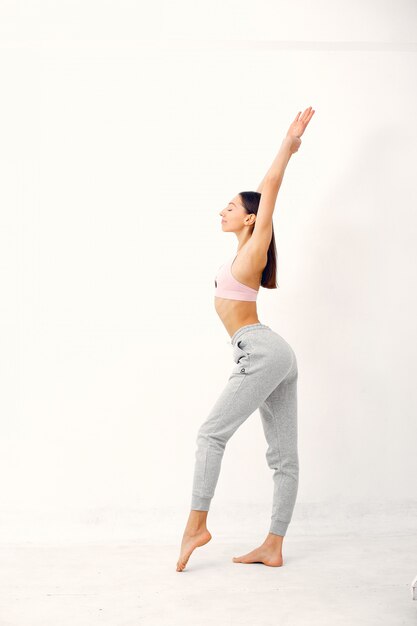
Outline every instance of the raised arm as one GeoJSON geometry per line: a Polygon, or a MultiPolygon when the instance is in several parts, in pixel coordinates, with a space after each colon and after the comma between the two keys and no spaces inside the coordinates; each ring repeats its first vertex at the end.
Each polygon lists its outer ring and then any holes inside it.
{"type": "Polygon", "coordinates": [[[267,177],[267,175],[266,173],[264,177],[258,186],[256,190],[258,193],[262,193],[263,186],[267,177]]]}
{"type": "Polygon", "coordinates": [[[279,181],[278,190],[282,181],[287,164],[292,154],[291,148],[293,144],[293,140],[286,136],[282,143],[279,151],[270,167],[256,190],[260,193],[262,193],[266,182],[270,182],[272,180],[279,181]]]}
{"type": "Polygon", "coordinates": [[[252,243],[258,248],[261,253],[265,255],[268,249],[272,235],[272,218],[279,189],[281,185],[285,170],[290,158],[299,148],[301,144],[301,136],[304,132],[315,111],[310,106],[303,113],[299,112],[290,126],[278,152],[273,162],[258,187],[257,191],[262,194],[251,239],[252,243]]]}

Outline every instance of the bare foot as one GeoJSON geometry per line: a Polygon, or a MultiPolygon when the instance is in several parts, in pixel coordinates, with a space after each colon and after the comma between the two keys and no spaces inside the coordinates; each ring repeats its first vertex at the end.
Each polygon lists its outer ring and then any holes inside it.
{"type": "Polygon", "coordinates": [[[185,533],[182,540],[179,559],[178,558],[176,571],[183,571],[188,561],[190,556],[195,548],[203,546],[211,540],[212,536],[206,527],[202,529],[193,533],[185,533]]]}
{"type": "Polygon", "coordinates": [[[269,545],[265,543],[252,551],[240,557],[233,557],[233,561],[236,563],[262,563],[269,566],[278,567],[283,565],[283,561],[281,548],[276,545],[269,545]]]}

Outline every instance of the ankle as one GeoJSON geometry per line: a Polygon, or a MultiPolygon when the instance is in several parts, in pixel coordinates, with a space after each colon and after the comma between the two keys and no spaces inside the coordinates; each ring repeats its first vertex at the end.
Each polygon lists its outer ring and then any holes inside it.
{"type": "Polygon", "coordinates": [[[284,537],[280,535],[277,535],[273,533],[268,533],[268,534],[264,542],[264,546],[275,549],[280,550],[282,547],[283,539],[284,537]]]}
{"type": "Polygon", "coordinates": [[[201,530],[206,528],[206,523],[208,511],[204,510],[200,511],[201,510],[191,510],[189,514],[188,519],[186,525],[186,531],[197,532],[201,531],[201,530]]]}
{"type": "Polygon", "coordinates": [[[208,531],[205,523],[203,524],[197,525],[187,526],[184,532],[185,537],[186,536],[193,536],[199,534],[204,531],[208,531]]]}

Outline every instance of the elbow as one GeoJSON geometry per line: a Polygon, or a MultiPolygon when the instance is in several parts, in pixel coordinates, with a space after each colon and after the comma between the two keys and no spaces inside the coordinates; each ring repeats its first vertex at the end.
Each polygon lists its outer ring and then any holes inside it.
{"type": "Polygon", "coordinates": [[[279,187],[282,181],[283,176],[278,174],[274,174],[270,173],[266,178],[264,182],[264,187],[271,187],[269,188],[279,187]]]}
{"type": "Polygon", "coordinates": [[[263,193],[267,192],[273,194],[277,194],[281,185],[283,177],[278,175],[276,175],[270,174],[266,179],[264,183],[263,189],[263,193]]]}

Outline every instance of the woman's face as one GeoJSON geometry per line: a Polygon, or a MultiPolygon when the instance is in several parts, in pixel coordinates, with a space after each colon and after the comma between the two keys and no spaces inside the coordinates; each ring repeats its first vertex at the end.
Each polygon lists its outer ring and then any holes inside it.
{"type": "Polygon", "coordinates": [[[231,199],[228,204],[219,214],[222,218],[221,222],[222,230],[225,232],[235,232],[241,230],[245,226],[244,221],[245,217],[249,216],[242,204],[239,195],[238,195],[231,199]]]}

